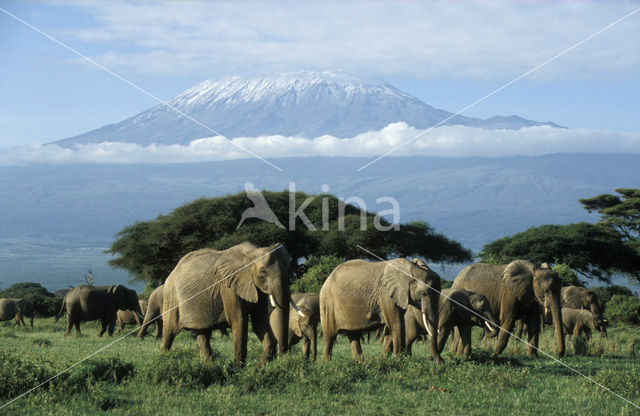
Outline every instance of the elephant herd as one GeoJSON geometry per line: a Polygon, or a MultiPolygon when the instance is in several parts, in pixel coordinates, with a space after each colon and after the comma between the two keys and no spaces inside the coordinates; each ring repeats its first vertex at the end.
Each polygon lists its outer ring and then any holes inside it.
{"type": "MultiPolygon", "coordinates": [[[[472,264],[459,273],[450,289],[441,289],[441,277],[421,260],[400,258],[384,261],[350,260],[336,267],[326,279],[319,293],[290,293],[289,283],[291,259],[284,245],[258,247],[247,242],[224,250],[204,249],[190,252],[180,260],[163,284],[152,292],[148,301],[138,300],[136,292],[121,285],[93,287],[83,286],[72,288],[65,296],[56,320],[66,311],[67,317],[66,336],[83,321],[99,320],[102,325],[99,335],[113,335],[116,323],[120,332],[128,324],[135,324],[139,329],[137,337],[144,337],[149,326],[154,322],[162,349],[169,350],[177,334],[183,329],[194,331],[202,360],[209,360],[212,355],[210,343],[212,331],[230,328],[236,362],[245,363],[249,324],[263,347],[260,362],[269,360],[301,341],[303,354],[315,360],[317,353],[317,326],[321,325],[324,343],[323,360],[330,360],[337,335],[342,333],[349,339],[353,357],[362,358],[361,340],[364,332],[378,330],[382,344],[382,354],[411,352],[412,345],[421,337],[428,341],[430,359],[443,364],[441,354],[449,335],[453,334],[451,352],[467,357],[471,356],[471,331],[473,326],[481,327],[486,337],[498,337],[493,355],[502,354],[511,335],[520,338],[526,329],[529,356],[537,356],[539,336],[544,324],[554,325],[558,356],[565,354],[565,334],[576,335],[598,330],[605,336],[608,323],[603,317],[600,303],[593,292],[576,286],[562,287],[559,276],[546,263],[538,267],[526,260],[516,260],[506,265],[472,264]]],[[[0,320],[12,319],[24,323],[21,316],[34,316],[23,299],[1,299],[0,304],[0,320]]]]}

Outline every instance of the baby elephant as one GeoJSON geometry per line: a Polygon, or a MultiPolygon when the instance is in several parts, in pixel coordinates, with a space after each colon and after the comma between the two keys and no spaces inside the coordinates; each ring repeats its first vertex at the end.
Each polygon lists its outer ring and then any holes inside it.
{"type": "MultiPolygon", "coordinates": [[[[290,305],[289,326],[289,338],[288,343],[289,347],[296,344],[302,339],[302,352],[308,359],[310,352],[309,347],[311,343],[311,352],[312,360],[315,361],[317,352],[317,326],[320,320],[319,295],[314,293],[297,293],[292,295],[292,298],[304,316],[300,316],[290,305]]],[[[277,318],[273,311],[270,316],[270,322],[272,329],[277,318]]],[[[278,332],[273,330],[274,334],[278,332]]]]}
{"type": "Polygon", "coordinates": [[[592,330],[597,330],[601,332],[601,336],[605,338],[607,337],[606,326],[608,325],[608,321],[603,317],[585,309],[575,309],[563,307],[562,312],[563,323],[566,334],[578,336],[583,332],[589,338],[592,330]]]}
{"type": "Polygon", "coordinates": [[[15,298],[6,298],[4,299],[0,299],[0,321],[5,321],[15,319],[17,326],[21,325],[26,326],[24,319],[25,316],[29,318],[31,327],[33,327],[34,311],[33,305],[28,301],[22,298],[19,299],[15,298]]]}
{"type": "MultiPolygon", "coordinates": [[[[135,324],[138,328],[141,324],[141,321],[134,311],[130,310],[118,310],[116,316],[117,330],[113,333],[116,334],[122,332],[126,324],[135,324]]],[[[146,313],[148,302],[147,300],[139,300],[139,304],[142,315],[144,316],[146,313]]]]}

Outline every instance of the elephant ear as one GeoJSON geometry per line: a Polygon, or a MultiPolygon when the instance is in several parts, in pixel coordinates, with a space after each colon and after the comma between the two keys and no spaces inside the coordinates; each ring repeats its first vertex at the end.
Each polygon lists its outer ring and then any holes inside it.
{"type": "Polygon", "coordinates": [[[116,294],[118,290],[121,286],[120,284],[116,284],[118,285],[113,285],[109,287],[108,292],[109,294],[114,295],[116,294]]]}
{"type": "Polygon", "coordinates": [[[533,293],[529,293],[533,287],[533,274],[536,267],[531,263],[524,260],[516,260],[507,265],[503,273],[503,284],[523,303],[528,304],[530,299],[528,298],[534,294],[533,293]]]}
{"type": "Polygon", "coordinates": [[[539,267],[542,269],[551,269],[551,268],[547,262],[545,262],[539,267]]]}
{"type": "Polygon", "coordinates": [[[411,271],[411,267],[403,267],[407,265],[403,262],[411,263],[403,259],[402,262],[392,262],[396,264],[387,264],[383,270],[382,283],[387,293],[394,301],[398,306],[404,310],[408,309],[409,301],[410,281],[411,277],[408,276],[401,270],[408,269],[408,273],[413,277],[411,271]]]}
{"type": "Polygon", "coordinates": [[[258,292],[252,278],[253,267],[250,264],[253,260],[249,254],[248,247],[241,247],[240,252],[226,253],[219,259],[216,269],[216,274],[218,279],[227,279],[227,286],[238,296],[247,302],[254,303],[258,302],[258,292]]]}

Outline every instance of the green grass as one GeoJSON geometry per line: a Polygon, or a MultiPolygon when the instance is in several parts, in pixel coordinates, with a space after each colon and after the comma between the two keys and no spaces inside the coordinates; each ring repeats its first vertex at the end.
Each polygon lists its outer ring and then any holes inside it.
{"type": "MultiPolygon", "coordinates": [[[[262,348],[251,333],[247,365],[242,369],[232,362],[232,344],[230,338],[221,339],[217,333],[213,335],[214,361],[201,364],[194,336],[185,331],[177,337],[172,350],[167,353],[159,351],[159,344],[152,336],[145,339],[125,338],[63,374],[50,383],[0,410],[0,414],[40,415],[45,414],[112,414],[119,415],[190,414],[426,414],[430,413],[482,415],[492,413],[523,415],[559,414],[581,415],[604,414],[620,415],[638,414],[634,407],[549,358],[526,358],[526,347],[512,339],[502,357],[493,360],[491,353],[495,340],[478,341],[479,332],[474,332],[474,353],[472,360],[464,361],[445,352],[446,366],[438,366],[427,359],[427,344],[416,343],[412,357],[379,357],[380,343],[363,344],[364,362],[352,361],[347,338],[339,337],[332,362],[309,363],[301,357],[299,345],[288,355],[262,366],[257,365],[262,348]]],[[[97,338],[98,324],[83,324],[83,335],[64,338],[63,322],[53,323],[51,319],[37,319],[34,328],[17,328],[12,324],[0,324],[0,399],[3,404],[118,338],[97,338]]],[[[567,341],[567,356],[561,361],[635,403],[640,403],[640,329],[618,325],[609,329],[610,339],[601,339],[597,333],[589,340],[567,341]]],[[[541,336],[541,348],[550,353],[556,350],[551,327],[541,336]]]]}

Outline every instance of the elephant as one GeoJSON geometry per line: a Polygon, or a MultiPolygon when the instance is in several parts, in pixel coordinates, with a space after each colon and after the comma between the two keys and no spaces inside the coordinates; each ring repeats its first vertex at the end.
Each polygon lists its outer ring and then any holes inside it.
{"type": "Polygon", "coordinates": [[[458,343],[452,345],[452,352],[462,355],[467,359],[471,356],[471,332],[472,326],[477,326],[486,329],[491,337],[496,336],[499,331],[497,324],[497,320],[494,315],[489,301],[484,295],[463,289],[444,289],[441,299],[439,326],[438,347],[439,351],[442,352],[448,337],[454,327],[456,328],[460,339],[458,343]]]}
{"type": "Polygon", "coordinates": [[[336,267],[325,281],[320,292],[320,305],[321,323],[324,336],[324,345],[323,360],[327,361],[331,359],[332,348],[338,333],[346,334],[351,343],[353,357],[357,359],[362,357],[360,338],[361,332],[384,324],[389,331],[393,346],[393,350],[396,355],[405,350],[404,315],[408,307],[412,305],[420,310],[424,322],[434,336],[430,341],[430,358],[441,364],[444,363],[437,349],[437,327],[439,307],[440,285],[440,276],[425,265],[400,258],[387,261],[373,262],[362,260],[350,260],[336,267]]]}
{"type": "MultiPolygon", "coordinates": [[[[534,294],[540,310],[540,314],[541,318],[540,322],[542,331],[542,326],[551,314],[551,322],[555,328],[558,345],[558,355],[562,356],[565,350],[564,335],[564,327],[562,324],[562,316],[561,312],[562,306],[561,283],[560,278],[555,271],[552,270],[547,263],[543,263],[540,268],[534,268],[533,273],[533,278],[534,294]]],[[[516,337],[521,338],[523,327],[527,324],[522,320],[516,321],[516,337]]]]}
{"type": "MultiPolygon", "coordinates": [[[[113,333],[115,334],[119,333],[123,331],[125,325],[130,324],[134,324],[140,327],[142,321],[134,311],[130,310],[118,310],[116,316],[117,330],[113,333]]],[[[143,317],[147,314],[146,313],[148,302],[147,300],[139,300],[140,310],[143,317]]]]}
{"type": "Polygon", "coordinates": [[[600,315],[584,309],[562,308],[562,313],[563,323],[567,334],[578,336],[583,332],[589,338],[592,330],[597,330],[601,332],[601,336],[605,338],[607,337],[606,327],[608,323],[608,321],[600,315]]]}
{"type": "MultiPolygon", "coordinates": [[[[302,352],[308,359],[311,351],[312,360],[315,361],[317,353],[317,327],[320,321],[319,295],[314,293],[297,293],[292,295],[292,298],[305,317],[301,316],[292,308],[290,308],[288,342],[289,348],[296,344],[302,339],[302,352]]],[[[277,314],[275,309],[271,314],[270,318],[270,322],[275,334],[278,332],[273,328],[277,328],[277,314]]]]}
{"type": "Polygon", "coordinates": [[[290,256],[285,247],[279,244],[269,247],[258,247],[246,242],[221,251],[208,248],[191,252],[182,257],[165,282],[163,292],[163,320],[162,349],[169,350],[175,337],[183,329],[195,331],[202,361],[210,361],[212,353],[210,343],[211,331],[230,327],[233,339],[235,362],[242,364],[246,362],[247,346],[248,320],[251,319],[252,329],[262,344],[264,350],[259,363],[264,363],[272,358],[277,343],[269,324],[268,304],[270,300],[276,311],[275,320],[279,355],[288,351],[289,303],[300,313],[291,298],[289,286],[290,256]]]}
{"type": "Polygon", "coordinates": [[[96,320],[101,320],[102,328],[97,336],[102,337],[108,327],[109,336],[113,335],[118,310],[132,310],[141,319],[142,315],[136,292],[122,285],[118,284],[109,286],[76,286],[66,293],[60,310],[55,319],[56,323],[64,312],[67,311],[67,328],[64,336],[68,335],[75,324],[76,334],[80,334],[80,322],[96,320]]]}
{"type": "MultiPolygon", "coordinates": [[[[462,335],[462,345],[453,351],[463,355],[468,359],[471,353],[471,327],[474,325],[488,328],[490,334],[497,334],[498,330],[495,324],[496,320],[493,315],[489,302],[485,296],[462,289],[443,289],[440,298],[438,333],[438,352],[442,353],[445,344],[450,333],[455,326],[462,335]]],[[[421,318],[421,311],[410,305],[404,316],[407,349],[410,354],[414,342],[421,336],[426,337],[428,333],[421,318]]],[[[388,346],[385,342],[385,346],[388,352],[388,346]]]]}
{"type": "Polygon", "coordinates": [[[156,339],[160,339],[162,336],[162,314],[163,292],[164,285],[160,285],[153,290],[149,297],[147,307],[142,326],[137,335],[138,338],[144,338],[148,327],[153,321],[156,326],[156,339]]]}
{"type": "Polygon", "coordinates": [[[5,298],[0,300],[0,321],[5,321],[15,319],[17,326],[21,325],[26,326],[24,319],[25,316],[29,318],[31,327],[33,327],[34,311],[33,305],[30,302],[23,298],[5,298]]]}
{"type": "MultiPolygon", "coordinates": [[[[468,266],[460,272],[453,283],[452,288],[461,288],[484,295],[489,301],[492,310],[499,318],[500,331],[494,352],[494,356],[501,354],[505,349],[516,321],[521,318],[527,325],[528,333],[528,356],[536,356],[541,321],[539,304],[536,300],[536,290],[545,295],[553,292],[555,278],[549,278],[548,274],[553,272],[546,269],[536,269],[532,263],[524,260],[516,260],[506,265],[493,265],[478,263],[468,266]],[[534,274],[539,274],[537,286],[534,287],[534,274]]],[[[554,320],[559,346],[558,355],[564,355],[564,343],[563,330],[560,318],[554,320]]],[[[558,303],[552,305],[552,313],[560,317],[560,308],[558,303]]],[[[551,300],[553,295],[549,294],[551,300]]]]}
{"type": "Polygon", "coordinates": [[[602,315],[603,311],[599,300],[596,294],[588,289],[576,286],[566,286],[561,289],[562,307],[577,309],[586,309],[598,315],[602,315]]]}

